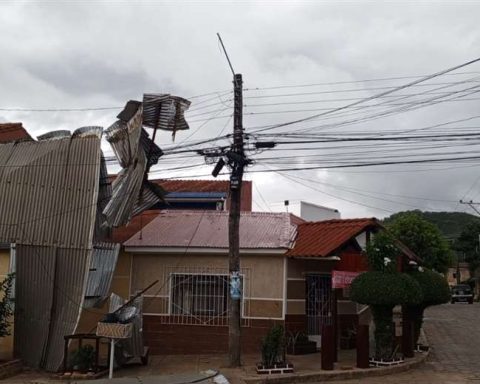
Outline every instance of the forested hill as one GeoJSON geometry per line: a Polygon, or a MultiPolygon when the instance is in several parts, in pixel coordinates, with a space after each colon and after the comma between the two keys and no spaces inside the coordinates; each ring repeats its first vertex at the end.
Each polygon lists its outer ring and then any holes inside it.
{"type": "MultiPolygon", "coordinates": [[[[448,239],[454,239],[458,237],[466,225],[473,221],[480,221],[479,217],[467,213],[459,212],[424,212],[417,210],[411,211],[421,215],[425,219],[438,226],[443,235],[448,239]]],[[[388,223],[398,215],[405,212],[398,212],[383,220],[384,224],[388,226],[388,223]]]]}

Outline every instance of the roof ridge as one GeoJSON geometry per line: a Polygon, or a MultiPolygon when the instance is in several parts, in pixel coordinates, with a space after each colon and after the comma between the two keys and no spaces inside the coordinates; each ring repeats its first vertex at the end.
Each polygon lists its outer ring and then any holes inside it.
{"type": "Polygon", "coordinates": [[[307,221],[303,223],[299,224],[302,225],[314,225],[330,223],[347,223],[351,222],[352,223],[366,221],[378,221],[378,219],[374,217],[368,217],[364,218],[359,218],[339,219],[332,219],[317,221],[307,221]]]}

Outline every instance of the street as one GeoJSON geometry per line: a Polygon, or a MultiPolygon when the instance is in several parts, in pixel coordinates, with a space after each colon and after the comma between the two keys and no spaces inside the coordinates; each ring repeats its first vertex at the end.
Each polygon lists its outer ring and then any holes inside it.
{"type": "Polygon", "coordinates": [[[429,342],[433,349],[426,363],[417,369],[396,375],[343,381],[336,382],[347,384],[361,383],[378,384],[382,383],[415,384],[446,383],[450,384],[471,383],[480,383],[480,328],[477,323],[480,311],[480,304],[476,302],[472,305],[456,303],[433,307],[426,311],[424,328],[429,342]]]}

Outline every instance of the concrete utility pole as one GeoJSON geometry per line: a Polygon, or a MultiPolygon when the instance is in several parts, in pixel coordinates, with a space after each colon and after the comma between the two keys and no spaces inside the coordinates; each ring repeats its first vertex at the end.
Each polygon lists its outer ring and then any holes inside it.
{"type": "Polygon", "coordinates": [[[230,275],[229,334],[229,359],[231,367],[239,367],[241,364],[241,310],[242,284],[240,274],[239,236],[240,224],[240,210],[242,183],[244,167],[246,163],[244,151],[243,134],[243,123],[242,74],[234,74],[234,116],[233,145],[231,150],[227,155],[232,165],[232,170],[230,178],[230,201],[229,224],[229,271],[230,275]]]}

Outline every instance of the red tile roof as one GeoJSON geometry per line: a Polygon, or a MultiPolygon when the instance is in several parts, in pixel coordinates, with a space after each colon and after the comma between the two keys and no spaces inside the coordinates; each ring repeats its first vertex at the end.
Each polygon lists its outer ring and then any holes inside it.
{"type": "Polygon", "coordinates": [[[287,256],[296,257],[326,257],[331,255],[349,241],[368,229],[379,228],[381,226],[375,218],[366,218],[362,219],[338,219],[315,222],[309,222],[301,224],[297,227],[298,234],[293,248],[287,252],[287,256]]]}
{"type": "MultiPolygon", "coordinates": [[[[228,248],[228,220],[229,212],[223,211],[190,211],[164,210],[142,230],[142,237],[137,233],[123,244],[127,247],[177,247],[228,248]]],[[[296,232],[296,226],[292,224],[290,215],[286,213],[242,212],[240,222],[240,247],[244,249],[289,249],[296,232]]]]}
{"type": "Polygon", "coordinates": [[[22,125],[22,123],[0,123],[0,143],[5,143],[13,141],[26,140],[32,140],[31,136],[28,133],[22,125]]]}

